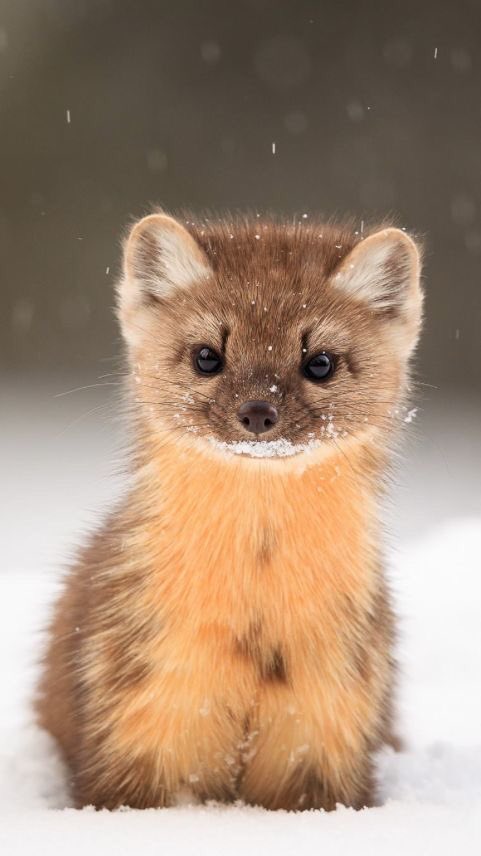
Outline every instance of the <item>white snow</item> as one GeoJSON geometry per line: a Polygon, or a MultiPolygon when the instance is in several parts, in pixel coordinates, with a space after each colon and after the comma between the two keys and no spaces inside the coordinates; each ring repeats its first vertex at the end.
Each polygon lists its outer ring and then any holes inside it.
{"type": "Polygon", "coordinates": [[[73,407],[71,395],[54,399],[52,394],[74,386],[70,379],[63,385],[22,389],[18,383],[3,395],[0,458],[2,481],[0,520],[3,563],[0,569],[0,849],[7,856],[86,856],[116,856],[124,854],[192,856],[275,854],[343,856],[453,856],[477,856],[481,851],[481,509],[479,503],[479,409],[442,408],[426,423],[422,411],[416,430],[423,424],[426,435],[411,452],[393,508],[401,544],[389,554],[390,575],[401,619],[399,653],[402,666],[399,691],[400,731],[406,743],[401,754],[385,749],[376,761],[382,806],[357,813],[340,807],[336,812],[275,813],[249,807],[187,806],[167,810],[104,812],[69,809],[65,775],[52,741],[32,724],[29,703],[41,645],[40,631],[58,586],[59,570],[87,525],[121,488],[109,476],[113,425],[103,417],[113,409],[104,389],[77,393],[90,399],[73,407]],[[91,408],[93,401],[102,402],[100,414],[91,408]]]}
{"type": "Polygon", "coordinates": [[[408,411],[403,421],[406,423],[410,423],[416,418],[417,414],[417,408],[412,408],[412,409],[408,411]]]}
{"type": "Polygon", "coordinates": [[[320,443],[315,441],[311,441],[304,443],[295,444],[284,438],[273,441],[241,441],[223,442],[212,439],[210,441],[215,448],[228,454],[243,455],[255,458],[264,458],[287,457],[311,451],[319,447],[320,443]]]}
{"type": "Polygon", "coordinates": [[[385,749],[377,763],[383,806],[357,813],[340,807],[334,815],[314,812],[296,814],[272,813],[249,807],[187,806],[163,811],[79,812],[69,808],[64,774],[51,740],[30,723],[27,701],[36,669],[31,666],[38,650],[38,633],[55,587],[33,571],[14,577],[1,574],[2,682],[7,691],[2,698],[0,737],[0,769],[1,841],[4,854],[84,854],[87,846],[90,856],[125,853],[230,854],[260,853],[291,854],[422,854],[476,854],[481,846],[481,623],[479,619],[479,557],[481,553],[481,520],[459,520],[400,550],[394,564],[396,587],[404,616],[403,631],[402,731],[408,744],[401,754],[385,749]]]}

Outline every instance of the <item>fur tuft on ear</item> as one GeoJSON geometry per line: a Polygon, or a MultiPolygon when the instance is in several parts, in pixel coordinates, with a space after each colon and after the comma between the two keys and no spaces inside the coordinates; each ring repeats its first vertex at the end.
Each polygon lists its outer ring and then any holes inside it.
{"type": "Polygon", "coordinates": [[[343,261],[339,270],[333,275],[332,283],[337,289],[367,305],[373,313],[380,317],[393,322],[398,321],[406,334],[405,345],[409,352],[413,349],[417,341],[421,324],[423,299],[420,283],[421,260],[418,248],[412,239],[404,232],[396,228],[384,228],[359,242],[343,261]]]}

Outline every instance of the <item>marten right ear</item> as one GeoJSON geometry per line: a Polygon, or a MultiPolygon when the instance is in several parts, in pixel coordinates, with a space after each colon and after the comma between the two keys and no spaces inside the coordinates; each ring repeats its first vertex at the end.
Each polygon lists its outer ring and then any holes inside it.
{"type": "Polygon", "coordinates": [[[390,323],[392,328],[392,342],[396,341],[395,332],[401,349],[407,357],[415,347],[419,334],[422,316],[422,292],[420,286],[420,253],[416,244],[404,231],[394,228],[384,228],[359,241],[343,261],[339,269],[333,278],[333,283],[336,288],[362,302],[369,308],[373,316],[390,323]]]}
{"type": "Polygon", "coordinates": [[[174,219],[164,214],[154,214],[145,217],[136,223],[131,230],[124,244],[123,277],[118,287],[118,309],[123,332],[128,341],[136,338],[134,315],[140,310],[147,308],[154,302],[161,302],[177,290],[186,288],[194,283],[207,278],[213,273],[204,252],[187,230],[174,219]]]}

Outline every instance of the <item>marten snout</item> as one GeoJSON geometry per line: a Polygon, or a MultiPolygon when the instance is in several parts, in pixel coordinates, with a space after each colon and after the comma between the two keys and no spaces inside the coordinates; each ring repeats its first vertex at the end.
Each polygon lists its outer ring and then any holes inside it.
{"type": "Polygon", "coordinates": [[[237,413],[237,418],[247,431],[256,434],[262,434],[267,432],[273,428],[278,420],[278,411],[273,405],[266,401],[250,400],[242,404],[237,413]]]}

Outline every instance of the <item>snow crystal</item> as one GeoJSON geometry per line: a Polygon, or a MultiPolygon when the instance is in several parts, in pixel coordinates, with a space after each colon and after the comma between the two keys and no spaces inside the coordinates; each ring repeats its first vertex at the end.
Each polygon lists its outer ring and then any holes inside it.
{"type": "Polygon", "coordinates": [[[245,455],[254,458],[265,458],[286,457],[300,454],[307,451],[311,451],[320,446],[320,442],[312,441],[305,443],[295,444],[291,441],[283,438],[273,441],[236,441],[226,442],[218,441],[213,438],[209,438],[210,443],[219,449],[237,455],[245,455]]]}
{"type": "Polygon", "coordinates": [[[209,699],[205,698],[202,706],[199,710],[200,715],[204,717],[208,716],[210,713],[211,708],[209,699]]]}
{"type": "Polygon", "coordinates": [[[413,409],[409,410],[405,417],[403,421],[406,423],[411,423],[415,418],[417,414],[417,408],[411,408],[413,409]]]}
{"type": "Polygon", "coordinates": [[[338,438],[339,434],[332,421],[332,417],[330,415],[327,420],[329,420],[327,425],[324,429],[324,427],[320,428],[322,432],[326,432],[328,436],[334,439],[338,438]]]}

